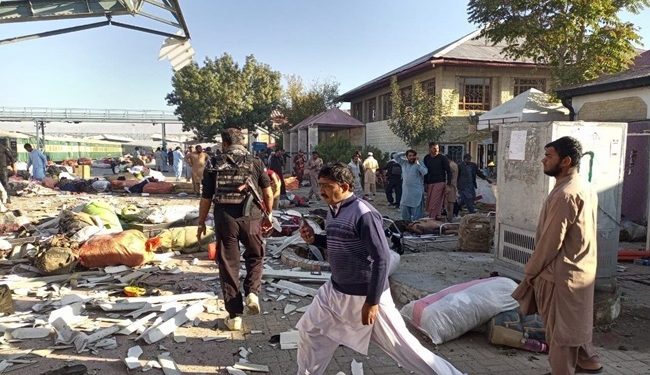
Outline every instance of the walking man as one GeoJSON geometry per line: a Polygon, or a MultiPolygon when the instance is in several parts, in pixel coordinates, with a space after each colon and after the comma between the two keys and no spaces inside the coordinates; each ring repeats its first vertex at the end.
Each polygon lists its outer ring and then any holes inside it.
{"type": "Polygon", "coordinates": [[[188,164],[191,169],[191,176],[193,188],[193,192],[198,196],[200,195],[201,185],[203,177],[204,170],[206,165],[208,156],[204,153],[201,145],[197,145],[194,152],[188,155],[186,159],[188,164]]]}
{"type": "Polygon", "coordinates": [[[429,145],[430,153],[424,157],[423,162],[428,171],[426,178],[427,191],[426,206],[427,213],[430,218],[436,219],[441,213],[445,199],[445,184],[449,185],[451,182],[451,176],[448,159],[440,153],[440,145],[432,141],[429,145]]]}
{"type": "MultiPolygon", "coordinates": [[[[5,190],[9,190],[8,184],[8,180],[7,167],[11,167],[14,174],[16,173],[15,162],[15,158],[11,151],[4,144],[0,143],[0,182],[5,190]]],[[[7,193],[7,198],[5,203],[11,203],[7,193]]]]}
{"type": "Polygon", "coordinates": [[[395,158],[396,153],[393,153],[391,159],[384,168],[386,170],[387,180],[387,184],[385,188],[385,192],[388,204],[399,208],[402,194],[402,168],[398,162],[395,158]],[[395,198],[393,198],[393,190],[395,193],[395,198]]]}
{"type": "Polygon", "coordinates": [[[43,152],[37,149],[34,149],[31,144],[25,144],[24,147],[28,154],[28,162],[27,169],[32,168],[32,178],[35,180],[42,181],[46,177],[47,159],[43,152]]]}
{"type": "Polygon", "coordinates": [[[403,220],[412,221],[419,220],[422,216],[422,200],[424,192],[424,179],[428,172],[426,167],[419,162],[416,150],[410,149],[403,153],[399,153],[395,156],[395,160],[399,163],[402,169],[402,175],[403,179],[401,200],[399,204],[401,216],[403,220]]]}
{"type": "Polygon", "coordinates": [[[458,186],[460,198],[459,209],[464,205],[467,206],[469,213],[475,213],[475,209],[474,205],[476,198],[476,191],[477,185],[476,178],[477,176],[491,183],[491,180],[488,179],[478,167],[477,164],[472,162],[470,154],[464,154],[463,161],[458,166],[458,186]]]}
{"type": "Polygon", "coordinates": [[[206,228],[205,222],[213,200],[215,204],[214,213],[215,231],[222,244],[222,249],[218,253],[217,260],[225,307],[229,315],[223,322],[229,330],[238,331],[242,329],[242,315],[244,311],[244,301],[239,288],[240,242],[246,247],[243,256],[247,273],[244,279],[243,286],[246,297],[245,303],[249,314],[258,314],[260,309],[258,296],[261,288],[261,279],[263,271],[264,248],[262,240],[262,231],[270,229],[273,195],[269,178],[260,159],[253,157],[243,145],[243,137],[240,129],[230,128],[222,131],[223,154],[216,155],[211,162],[213,168],[205,171],[203,178],[203,190],[199,208],[199,219],[198,238],[205,234],[206,228]],[[262,197],[263,203],[256,200],[254,190],[262,197]]]}
{"type": "Polygon", "coordinates": [[[308,161],[306,165],[307,170],[309,174],[310,184],[310,190],[308,195],[308,199],[311,200],[312,196],[314,196],[316,200],[320,200],[320,191],[318,183],[318,175],[323,165],[323,161],[320,157],[318,151],[312,151],[312,157],[308,161]]]}
{"type": "Polygon", "coordinates": [[[298,180],[300,187],[304,176],[304,172],[306,160],[305,156],[302,150],[299,150],[297,154],[294,156],[293,161],[294,167],[293,165],[294,174],[298,180]]]}
{"type": "Polygon", "coordinates": [[[364,174],[364,191],[368,201],[372,201],[376,194],[376,172],[378,168],[379,170],[379,165],[377,161],[374,157],[372,152],[368,152],[368,157],[364,160],[363,164],[364,174]],[[372,192],[372,198],[370,195],[372,192]]]}
{"type": "Polygon", "coordinates": [[[603,370],[592,344],[594,289],[597,265],[597,212],[598,202],[596,193],[586,184],[578,173],[582,151],[580,142],[571,137],[563,137],[545,145],[545,156],[542,161],[544,173],[556,179],[555,185],[542,206],[537,228],[534,251],[524,269],[524,279],[512,295],[519,301],[532,287],[538,311],[542,317],[546,331],[546,339],[549,344],[549,361],[553,375],[572,375],[577,372],[597,373],[603,370]]]}
{"type": "Polygon", "coordinates": [[[322,198],[329,206],[325,235],[315,235],[313,229],[306,224],[299,230],[306,243],[327,246],[332,275],[331,279],[319,289],[310,306],[298,323],[299,337],[297,359],[299,375],[318,375],[324,373],[338,345],[344,345],[366,356],[370,341],[375,342],[381,349],[406,368],[419,374],[461,375],[449,362],[427,350],[408,330],[393,302],[388,284],[388,271],[390,259],[390,251],[383,230],[382,215],[371,205],[353,194],[354,177],[346,164],[338,163],[323,168],[318,175],[322,198]]]}

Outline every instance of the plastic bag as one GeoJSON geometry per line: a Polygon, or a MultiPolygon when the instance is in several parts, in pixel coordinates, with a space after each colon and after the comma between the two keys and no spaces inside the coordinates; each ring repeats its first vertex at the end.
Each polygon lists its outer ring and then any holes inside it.
{"type": "Polygon", "coordinates": [[[152,209],[146,217],[145,222],[156,224],[165,223],[172,223],[185,220],[191,220],[198,217],[198,209],[196,206],[182,205],[171,205],[152,209]]]}
{"type": "Polygon", "coordinates": [[[112,205],[105,202],[98,201],[94,201],[87,204],[82,208],[82,212],[86,213],[92,216],[96,216],[100,218],[104,226],[108,231],[113,232],[122,232],[122,227],[112,205]]]}
{"type": "Polygon", "coordinates": [[[153,252],[159,244],[159,238],[148,239],[143,233],[137,230],[127,230],[120,233],[94,236],[81,246],[79,253],[80,263],[85,267],[92,268],[121,265],[126,265],[132,267],[139,266],[153,260],[154,256],[153,252]]]}
{"type": "Polygon", "coordinates": [[[400,313],[416,327],[428,335],[434,344],[440,344],[452,340],[485,323],[498,314],[518,307],[518,303],[510,296],[517,286],[513,280],[503,277],[496,277],[476,280],[452,286],[408,304],[401,309],[400,313]]]}

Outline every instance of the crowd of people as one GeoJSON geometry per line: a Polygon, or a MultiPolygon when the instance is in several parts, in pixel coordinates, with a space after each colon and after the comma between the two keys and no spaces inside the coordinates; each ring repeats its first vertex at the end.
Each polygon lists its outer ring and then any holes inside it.
{"type": "MultiPolygon", "coordinates": [[[[423,217],[451,221],[458,217],[460,211],[464,208],[470,213],[476,213],[475,205],[477,184],[477,177],[493,183],[472,160],[470,154],[465,154],[462,161],[456,162],[448,155],[440,154],[440,144],[432,142],[429,146],[429,152],[421,161],[416,151],[412,149],[391,154],[389,161],[382,167],[372,152],[368,152],[364,159],[360,151],[355,151],[347,165],[355,178],[352,191],[357,196],[371,202],[376,199],[378,182],[381,178],[388,205],[399,209],[403,220],[415,221],[423,217]]],[[[308,179],[310,187],[307,198],[320,200],[320,193],[318,183],[318,173],[326,164],[317,151],[313,151],[310,158],[301,149],[291,159],[282,148],[278,148],[267,157],[261,155],[265,164],[279,176],[283,176],[288,158],[293,162],[292,174],[296,177],[301,185],[303,180],[308,179]]],[[[282,186],[281,196],[285,196],[284,182],[281,178],[282,186]]]]}

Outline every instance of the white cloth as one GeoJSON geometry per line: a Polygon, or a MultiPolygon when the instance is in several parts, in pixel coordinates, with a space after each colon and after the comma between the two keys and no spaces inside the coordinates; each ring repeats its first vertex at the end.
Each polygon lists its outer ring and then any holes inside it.
{"type": "Polygon", "coordinates": [[[435,355],[423,346],[408,330],[399,312],[395,307],[389,289],[382,294],[379,305],[379,313],[374,324],[364,326],[361,321],[361,311],[367,296],[353,296],[336,291],[331,282],[327,282],[318,291],[312,303],[297,325],[299,336],[297,359],[299,375],[318,375],[324,373],[338,345],[344,345],[366,356],[370,340],[374,342],[393,359],[406,368],[419,374],[464,375],[443,358],[435,355]]]}

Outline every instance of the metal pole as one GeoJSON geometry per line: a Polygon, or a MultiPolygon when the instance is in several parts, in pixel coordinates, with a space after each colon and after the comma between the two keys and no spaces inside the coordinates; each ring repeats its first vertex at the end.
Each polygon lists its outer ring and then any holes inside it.
{"type": "Polygon", "coordinates": [[[42,121],[40,122],[41,132],[41,143],[40,147],[43,152],[45,152],[45,136],[44,131],[45,125],[44,121],[42,121]]]}
{"type": "Polygon", "coordinates": [[[166,124],[164,123],[162,123],[161,137],[162,139],[162,149],[166,152],[167,147],[166,134],[166,124]]]}
{"type": "Polygon", "coordinates": [[[36,145],[33,145],[38,149],[41,142],[40,143],[39,121],[36,120],[34,121],[36,133],[36,145]]]}

